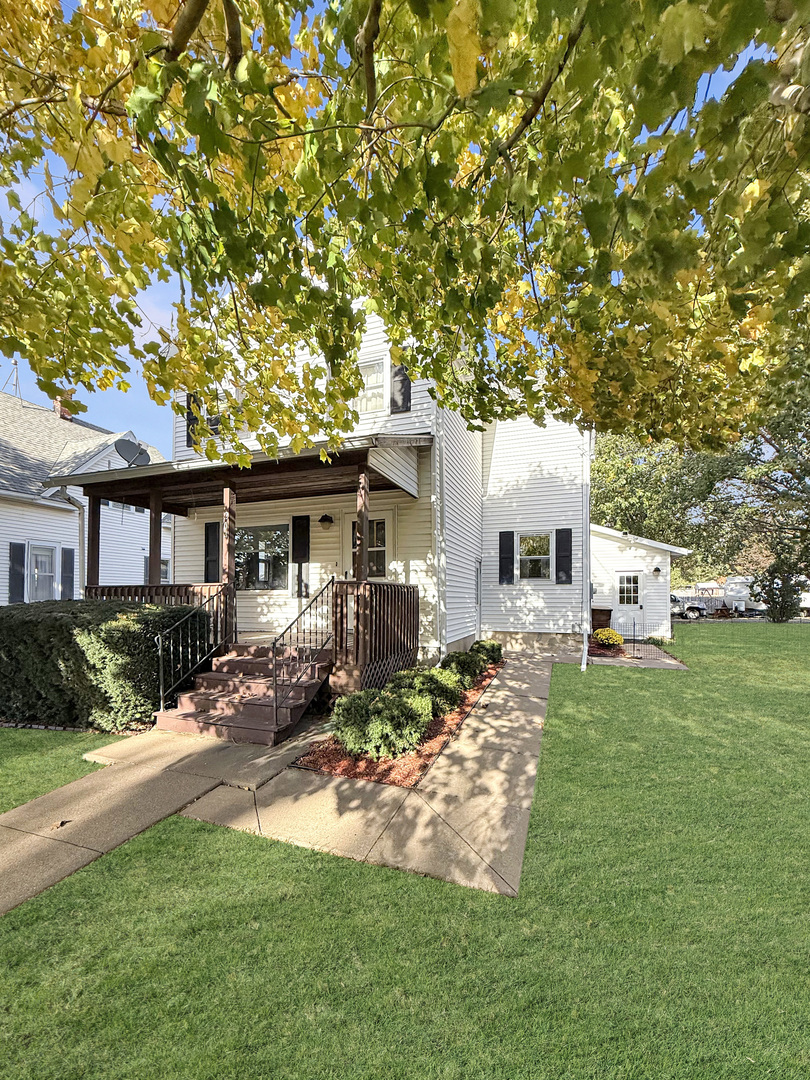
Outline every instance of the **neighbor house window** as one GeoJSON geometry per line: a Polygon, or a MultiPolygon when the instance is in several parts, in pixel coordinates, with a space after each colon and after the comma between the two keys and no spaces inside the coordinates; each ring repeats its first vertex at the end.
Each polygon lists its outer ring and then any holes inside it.
{"type": "Polygon", "coordinates": [[[640,574],[619,574],[618,579],[618,602],[620,606],[638,606],[639,602],[640,574]]]}
{"type": "MultiPolygon", "coordinates": [[[[128,510],[132,508],[129,505],[124,503],[105,499],[101,499],[101,505],[106,506],[110,508],[124,510],[128,510]]],[[[142,513],[144,508],[139,508],[142,513]]]]}
{"type": "Polygon", "coordinates": [[[29,551],[29,585],[28,594],[29,602],[48,601],[55,599],[55,581],[56,549],[52,547],[32,544],[29,551]]]}
{"type": "Polygon", "coordinates": [[[287,590],[289,586],[289,524],[236,529],[235,543],[236,587],[241,590],[267,591],[276,590],[287,590]]]}
{"type": "Polygon", "coordinates": [[[529,535],[520,535],[518,539],[519,553],[520,578],[530,580],[551,580],[551,533],[538,533],[529,535]]]}
{"type": "Polygon", "coordinates": [[[352,404],[360,415],[382,411],[385,406],[385,361],[381,359],[375,361],[359,364],[360,372],[363,379],[364,388],[352,404]]]}

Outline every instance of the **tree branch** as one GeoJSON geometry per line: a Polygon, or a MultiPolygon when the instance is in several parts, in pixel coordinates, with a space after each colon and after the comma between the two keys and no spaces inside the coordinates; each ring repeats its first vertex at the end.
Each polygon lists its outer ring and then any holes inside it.
{"type": "Polygon", "coordinates": [[[207,9],[209,0],[186,0],[178,16],[168,45],[166,54],[169,61],[177,60],[185,51],[192,36],[197,29],[207,9]]]}
{"type": "Polygon", "coordinates": [[[234,0],[223,0],[223,6],[226,28],[226,52],[224,66],[230,76],[234,76],[236,68],[243,56],[240,13],[234,0]]]}
{"type": "Polygon", "coordinates": [[[363,64],[365,77],[367,104],[367,116],[371,116],[374,110],[377,99],[376,72],[374,60],[374,45],[379,33],[382,4],[382,0],[371,0],[365,20],[355,39],[355,47],[358,61],[363,64]]]}
{"type": "Polygon", "coordinates": [[[550,72],[541,87],[530,95],[532,103],[522,116],[520,121],[512,134],[498,149],[498,153],[502,156],[507,155],[529,127],[540,112],[554,84],[562,73],[569,60],[572,53],[583,32],[585,25],[585,11],[584,9],[577,23],[569,33],[565,51],[554,69],[550,72]]]}

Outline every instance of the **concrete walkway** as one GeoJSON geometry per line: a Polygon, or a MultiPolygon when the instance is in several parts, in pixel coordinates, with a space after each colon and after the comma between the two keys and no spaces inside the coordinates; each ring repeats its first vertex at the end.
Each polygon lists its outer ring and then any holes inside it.
{"type": "Polygon", "coordinates": [[[11,909],[173,813],[364,861],[441,878],[461,885],[515,896],[518,890],[551,675],[552,659],[520,655],[512,657],[415,791],[359,780],[344,780],[289,767],[312,740],[329,734],[325,724],[308,724],[278,748],[229,743],[212,738],[155,731],[121,740],[85,755],[86,759],[109,766],[0,815],[0,914],[11,909]]]}
{"type": "Polygon", "coordinates": [[[428,875],[469,887],[515,896],[519,886],[551,674],[550,660],[516,655],[509,662],[414,791],[366,781],[341,779],[290,767],[252,792],[221,786],[183,810],[184,816],[363,861],[428,875]]]}

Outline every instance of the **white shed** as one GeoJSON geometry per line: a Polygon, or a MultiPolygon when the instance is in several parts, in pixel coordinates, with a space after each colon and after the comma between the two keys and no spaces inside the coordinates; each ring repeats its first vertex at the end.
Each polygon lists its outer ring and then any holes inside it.
{"type": "Polygon", "coordinates": [[[673,546],[606,527],[591,524],[591,566],[592,610],[611,610],[610,625],[627,636],[635,631],[636,636],[671,637],[670,600],[671,586],[670,575],[672,558],[690,554],[689,549],[673,546]]]}

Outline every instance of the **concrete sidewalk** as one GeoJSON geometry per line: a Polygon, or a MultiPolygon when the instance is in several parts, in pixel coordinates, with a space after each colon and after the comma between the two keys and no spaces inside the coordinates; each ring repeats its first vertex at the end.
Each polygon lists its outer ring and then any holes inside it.
{"type": "Polygon", "coordinates": [[[184,816],[367,862],[415,872],[475,888],[515,897],[519,886],[552,667],[550,660],[518,655],[509,661],[414,791],[361,780],[341,779],[291,767],[251,792],[221,786],[184,809],[184,816]]]}
{"type": "Polygon", "coordinates": [[[251,791],[277,775],[315,738],[324,736],[324,727],[309,723],[289,741],[276,748],[223,742],[216,739],[153,731],[121,740],[85,755],[85,759],[109,766],[0,815],[0,915],[215,789],[228,784],[251,791]]]}
{"type": "Polygon", "coordinates": [[[328,725],[310,722],[277,748],[223,742],[213,738],[154,731],[122,740],[85,755],[86,759],[109,766],[0,815],[0,914],[11,909],[173,813],[364,861],[402,869],[514,897],[519,885],[552,667],[550,659],[517,655],[509,660],[415,791],[364,781],[340,779],[289,767],[313,739],[327,737],[328,725]]]}

